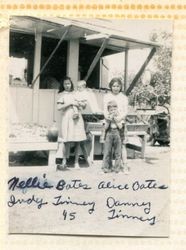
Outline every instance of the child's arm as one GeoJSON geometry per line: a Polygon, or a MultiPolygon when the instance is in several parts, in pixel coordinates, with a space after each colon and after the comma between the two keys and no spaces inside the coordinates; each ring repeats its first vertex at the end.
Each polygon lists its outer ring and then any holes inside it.
{"type": "Polygon", "coordinates": [[[109,122],[113,121],[114,117],[114,115],[113,114],[109,114],[105,117],[105,121],[109,122]]]}
{"type": "Polygon", "coordinates": [[[60,110],[64,110],[72,104],[67,103],[65,104],[66,103],[57,102],[57,109],[60,110]]]}
{"type": "Polygon", "coordinates": [[[70,106],[75,105],[73,106],[77,106],[76,102],[73,100],[68,101],[64,102],[64,99],[60,98],[57,102],[57,109],[60,110],[64,110],[70,106]]]}
{"type": "Polygon", "coordinates": [[[123,121],[124,120],[122,116],[118,115],[116,115],[113,117],[114,121],[118,123],[123,121]]]}
{"type": "Polygon", "coordinates": [[[75,101],[77,105],[77,107],[81,107],[79,108],[85,109],[85,108],[87,104],[87,100],[83,99],[85,100],[81,100],[75,99],[75,101]]]}
{"type": "Polygon", "coordinates": [[[116,112],[113,118],[114,121],[118,128],[121,129],[125,123],[125,121],[123,117],[117,112],[117,114],[116,112]]]}
{"type": "Polygon", "coordinates": [[[125,118],[122,114],[121,116],[121,113],[117,111],[117,112],[114,113],[114,117],[113,118],[115,122],[120,123],[122,122],[123,124],[125,122],[125,118]]]}

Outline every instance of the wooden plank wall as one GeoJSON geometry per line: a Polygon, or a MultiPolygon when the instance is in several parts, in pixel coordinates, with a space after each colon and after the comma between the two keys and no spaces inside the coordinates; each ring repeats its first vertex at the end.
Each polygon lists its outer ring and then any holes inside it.
{"type": "MultiPolygon", "coordinates": [[[[32,121],[33,96],[33,89],[20,87],[10,87],[10,106],[9,110],[10,116],[10,122],[31,123],[32,121]]],[[[57,90],[47,89],[41,89],[39,90],[38,113],[38,124],[46,126],[51,126],[54,120],[55,121],[57,122],[58,128],[60,128],[61,114],[61,112],[57,110],[57,101],[59,97],[58,92],[57,90]]],[[[103,104],[103,93],[98,91],[96,91],[95,96],[97,103],[100,108],[100,110],[102,110],[103,104]]]]}
{"type": "MultiPolygon", "coordinates": [[[[9,101],[10,105],[9,109],[10,123],[32,123],[33,96],[33,89],[20,87],[10,87],[10,96],[9,101]]],[[[59,97],[57,90],[47,90],[41,89],[39,91],[38,114],[38,124],[50,127],[54,121],[56,121],[60,136],[61,126],[61,112],[57,110],[57,101],[59,97]]],[[[97,103],[101,110],[103,105],[103,93],[96,91],[95,96],[97,103]]],[[[102,145],[96,141],[95,154],[98,155],[102,152],[102,145]]]]}
{"type": "Polygon", "coordinates": [[[20,122],[18,123],[32,122],[32,104],[33,106],[32,97],[32,89],[28,88],[18,87],[10,87],[9,104],[9,110],[10,122],[14,122],[15,123],[20,122]]]}
{"type": "Polygon", "coordinates": [[[54,117],[55,98],[55,91],[53,90],[39,90],[39,96],[38,115],[39,119],[38,122],[40,125],[51,126],[55,118],[54,117]]]}

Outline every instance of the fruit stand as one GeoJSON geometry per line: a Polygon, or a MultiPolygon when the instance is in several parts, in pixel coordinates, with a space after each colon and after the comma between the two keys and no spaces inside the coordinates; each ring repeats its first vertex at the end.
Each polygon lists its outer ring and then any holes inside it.
{"type": "MultiPolygon", "coordinates": [[[[133,137],[137,137],[140,138],[140,146],[135,145],[130,143],[131,142],[127,142],[126,147],[133,150],[140,152],[142,160],[145,156],[145,150],[147,138],[147,131],[149,127],[150,126],[146,123],[140,122],[136,122],[136,118],[137,116],[138,115],[134,114],[128,116],[128,121],[130,118],[130,124],[127,120],[126,127],[126,134],[127,138],[133,137]],[[129,117],[133,116],[133,120],[129,117]]],[[[98,136],[100,138],[102,134],[103,124],[103,118],[104,118],[102,114],[96,115],[97,114],[92,115],[88,114],[90,115],[84,115],[84,119],[86,122],[86,130],[89,131],[92,137],[91,144],[90,159],[93,163],[94,162],[95,148],[95,140],[98,136]]]]}
{"type": "MultiPolygon", "coordinates": [[[[122,88],[126,95],[129,95],[144,72],[145,69],[159,46],[155,43],[137,40],[126,36],[121,31],[111,28],[108,23],[100,24],[100,20],[92,22],[61,18],[40,18],[23,16],[17,17],[11,17],[10,34],[10,56],[18,59],[23,57],[28,66],[24,71],[23,78],[15,80],[10,74],[10,122],[23,124],[24,130],[28,130],[27,125],[25,128],[24,124],[35,124],[36,127],[43,126],[49,127],[55,119],[58,129],[60,129],[61,115],[57,110],[56,104],[58,97],[58,92],[57,87],[60,79],[66,75],[70,76],[75,84],[80,79],[86,80],[87,86],[91,91],[95,97],[96,105],[99,106],[99,110],[103,110],[103,95],[109,90],[103,90],[101,83],[101,57],[114,54],[124,52],[124,82],[122,88]],[[128,51],[137,49],[149,49],[149,53],[145,61],[130,83],[128,79],[128,51]],[[51,79],[56,78],[50,86],[50,88],[46,87],[45,80],[49,73],[54,75],[49,75],[51,79]]],[[[48,142],[46,136],[35,136],[33,132],[35,128],[31,127],[30,137],[28,134],[24,137],[18,136],[14,138],[15,133],[10,133],[10,151],[19,150],[30,150],[34,149],[41,150],[50,150],[49,162],[57,148],[57,143],[48,142]]],[[[143,158],[144,154],[146,135],[146,127],[136,123],[135,125],[128,125],[128,135],[142,137],[142,148],[138,148],[142,153],[143,158]]],[[[93,136],[97,136],[98,131],[100,117],[95,121],[87,121],[95,123],[95,128],[90,130],[93,136]]],[[[89,113],[90,117],[96,115],[89,113]]],[[[92,106],[95,106],[94,101],[92,101],[92,106]]],[[[94,150],[91,153],[93,159],[94,150]]],[[[92,142],[94,145],[94,137],[92,142]]]]}

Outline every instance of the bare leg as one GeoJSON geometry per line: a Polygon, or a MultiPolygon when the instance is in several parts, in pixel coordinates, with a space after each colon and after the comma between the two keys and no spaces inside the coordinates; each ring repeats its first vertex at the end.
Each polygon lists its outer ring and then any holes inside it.
{"type": "Polygon", "coordinates": [[[75,168],[79,168],[79,164],[78,161],[79,157],[79,153],[80,143],[78,142],[76,142],[75,153],[75,168]]]}
{"type": "Polygon", "coordinates": [[[130,169],[127,163],[127,153],[126,144],[123,144],[122,147],[122,160],[124,168],[123,171],[124,169],[125,174],[128,174],[130,170],[130,169]]]}
{"type": "Polygon", "coordinates": [[[124,165],[127,164],[127,153],[126,146],[124,143],[122,146],[122,161],[124,165]]]}
{"type": "Polygon", "coordinates": [[[64,143],[64,145],[62,149],[63,153],[63,157],[62,164],[61,165],[57,165],[57,169],[59,170],[63,170],[67,167],[66,162],[67,164],[68,153],[69,149],[68,151],[69,145],[69,143],[64,143]]]}
{"type": "Polygon", "coordinates": [[[66,147],[66,158],[69,159],[70,155],[70,149],[71,143],[69,142],[67,143],[65,144],[67,144],[66,147]]]}
{"type": "Polygon", "coordinates": [[[63,152],[63,157],[62,166],[66,166],[67,158],[69,158],[69,155],[70,145],[67,141],[67,143],[64,143],[63,152]]]}
{"type": "Polygon", "coordinates": [[[88,154],[85,142],[83,141],[84,142],[80,142],[80,147],[85,158],[85,159],[90,166],[91,164],[89,157],[89,154],[88,154]]]}

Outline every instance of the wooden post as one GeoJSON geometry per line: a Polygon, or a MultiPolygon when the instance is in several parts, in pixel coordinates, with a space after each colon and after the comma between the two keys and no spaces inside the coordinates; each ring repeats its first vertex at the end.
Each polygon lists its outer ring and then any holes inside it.
{"type": "Polygon", "coordinates": [[[134,78],[132,82],[126,91],[126,95],[130,95],[129,94],[135,86],[137,82],[143,73],[146,67],[156,51],[156,50],[155,46],[150,52],[146,60],[143,65],[142,65],[140,69],[134,78]]]}
{"type": "Polygon", "coordinates": [[[124,91],[125,93],[128,87],[127,80],[128,82],[128,49],[126,49],[125,52],[125,64],[124,68],[125,66],[124,71],[124,91]]]}
{"type": "Polygon", "coordinates": [[[68,43],[67,63],[67,74],[72,80],[74,84],[75,87],[76,85],[78,80],[78,76],[79,58],[79,40],[75,39],[77,40],[70,40],[68,43]]]}
{"type": "MultiPolygon", "coordinates": [[[[33,78],[34,80],[40,72],[41,58],[41,50],[42,40],[42,36],[41,32],[36,31],[35,38],[35,43],[34,60],[33,78]]],[[[35,123],[37,123],[39,119],[38,115],[39,103],[39,89],[40,77],[38,77],[34,85],[33,90],[33,99],[32,116],[32,121],[35,123]]]]}
{"type": "Polygon", "coordinates": [[[45,63],[42,67],[39,73],[36,77],[36,79],[35,77],[32,83],[32,86],[34,86],[34,84],[42,73],[52,58],[55,53],[59,47],[61,43],[62,43],[66,36],[68,32],[69,28],[64,32],[64,33],[59,41],[57,45],[54,49],[45,63]]]}
{"type": "Polygon", "coordinates": [[[105,38],[101,46],[94,59],[91,65],[90,66],[86,76],[85,76],[84,80],[87,81],[87,80],[90,76],[95,67],[97,63],[100,58],[100,57],[102,54],[107,44],[109,39],[107,38],[105,38]]]}

